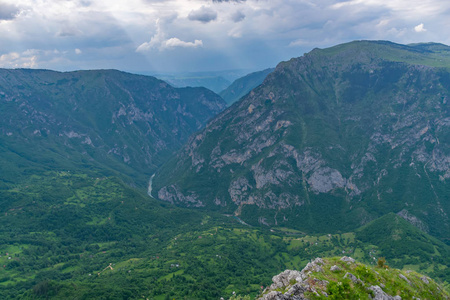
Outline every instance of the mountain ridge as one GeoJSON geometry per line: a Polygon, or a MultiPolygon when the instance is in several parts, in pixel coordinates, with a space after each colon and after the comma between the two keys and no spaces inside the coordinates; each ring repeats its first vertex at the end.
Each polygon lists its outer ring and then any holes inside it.
{"type": "Polygon", "coordinates": [[[178,149],[191,133],[201,128],[213,116],[225,108],[225,104],[221,98],[214,93],[204,88],[174,88],[165,82],[150,76],[137,75],[116,70],[84,70],[69,72],[59,72],[47,70],[19,69],[0,69],[0,99],[3,109],[0,137],[5,155],[18,157],[26,164],[37,164],[40,159],[34,159],[30,149],[34,147],[41,148],[34,155],[45,156],[44,161],[49,161],[47,168],[53,163],[64,169],[70,165],[74,168],[80,165],[96,165],[100,168],[109,168],[139,178],[142,184],[170,153],[178,149]]]}
{"type": "Polygon", "coordinates": [[[449,209],[448,188],[448,122],[450,75],[446,68],[450,63],[450,48],[432,52],[431,56],[414,47],[387,42],[360,41],[344,44],[322,50],[316,49],[299,58],[280,63],[262,84],[211,121],[204,130],[193,136],[180,153],[157,172],[154,183],[159,198],[183,206],[205,206],[210,209],[236,214],[252,224],[278,224],[322,232],[330,230],[347,230],[358,227],[386,213],[405,210],[429,227],[432,235],[444,238],[450,233],[448,218],[449,209]],[[205,181],[214,187],[209,189],[205,181]],[[440,61],[440,67],[434,67],[440,61]]]}
{"type": "Polygon", "coordinates": [[[232,83],[225,89],[218,94],[226,101],[229,106],[244,96],[248,93],[254,88],[261,84],[267,75],[275,69],[273,68],[269,68],[264,70],[248,74],[242,77],[237,79],[232,83]]]}

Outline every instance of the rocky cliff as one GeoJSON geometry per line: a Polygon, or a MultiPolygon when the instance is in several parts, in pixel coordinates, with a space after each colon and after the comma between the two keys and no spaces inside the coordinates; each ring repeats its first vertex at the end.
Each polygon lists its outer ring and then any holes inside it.
{"type": "Polygon", "coordinates": [[[252,224],[283,225],[319,232],[353,229],[388,212],[401,212],[402,216],[436,236],[447,239],[450,235],[448,215],[450,211],[450,147],[450,72],[450,47],[438,44],[401,45],[388,42],[358,41],[326,49],[316,49],[301,57],[280,63],[261,85],[210,122],[204,130],[193,136],[179,154],[157,172],[154,183],[159,199],[184,206],[198,206],[235,214],[252,224]]]}

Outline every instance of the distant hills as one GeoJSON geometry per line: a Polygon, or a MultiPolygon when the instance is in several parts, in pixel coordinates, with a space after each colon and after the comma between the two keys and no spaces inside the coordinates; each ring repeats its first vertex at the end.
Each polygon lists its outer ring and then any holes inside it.
{"type": "Polygon", "coordinates": [[[252,90],[261,84],[268,74],[272,72],[275,68],[269,68],[264,70],[256,72],[251,73],[237,79],[230,85],[225,89],[218,94],[226,101],[229,106],[244,96],[252,90]]]}
{"type": "Polygon", "coordinates": [[[160,165],[186,141],[189,135],[203,127],[209,119],[224,109],[226,104],[219,96],[204,88],[174,88],[166,83],[153,77],[136,75],[112,70],[80,71],[63,73],[44,70],[11,70],[1,69],[0,74],[0,161],[1,180],[5,182],[13,182],[22,175],[35,173],[39,170],[75,169],[85,171],[91,169],[106,170],[133,177],[132,181],[141,185],[151,174],[160,165]]]}
{"type": "Polygon", "coordinates": [[[238,100],[254,88],[261,84],[265,78],[275,68],[270,68],[262,71],[253,72],[247,74],[245,70],[237,70],[213,72],[199,72],[167,74],[154,74],[154,76],[167,82],[175,87],[205,87],[219,94],[227,103],[229,105],[238,100]]]}
{"type": "Polygon", "coordinates": [[[447,241],[450,236],[450,192],[450,124],[449,120],[450,80],[450,47],[435,43],[403,45],[382,41],[357,41],[325,49],[316,49],[302,56],[280,64],[260,85],[209,123],[205,129],[191,137],[182,150],[159,170],[154,180],[154,189],[160,199],[183,206],[195,206],[237,215],[253,225],[287,226],[311,232],[322,232],[354,229],[389,212],[401,212],[404,218],[433,235],[447,241]]]}
{"type": "Polygon", "coordinates": [[[175,87],[204,87],[218,93],[225,89],[235,80],[249,73],[250,71],[242,69],[243,70],[232,70],[204,72],[189,72],[167,73],[159,73],[155,74],[151,73],[144,73],[144,75],[151,75],[157,78],[165,81],[175,87]]]}

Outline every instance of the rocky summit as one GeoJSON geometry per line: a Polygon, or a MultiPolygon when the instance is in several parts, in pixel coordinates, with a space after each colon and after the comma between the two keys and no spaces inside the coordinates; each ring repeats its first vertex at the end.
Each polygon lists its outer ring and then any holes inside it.
{"type": "Polygon", "coordinates": [[[335,232],[339,230],[352,230],[389,212],[395,212],[432,235],[447,239],[450,235],[449,215],[450,211],[450,113],[450,47],[434,43],[403,45],[381,41],[356,41],[326,49],[315,49],[301,57],[280,63],[262,84],[210,122],[204,130],[192,136],[181,152],[159,170],[154,180],[154,189],[159,199],[187,207],[202,207],[234,214],[250,224],[288,226],[312,232],[335,232]]]}
{"type": "Polygon", "coordinates": [[[364,299],[387,300],[416,299],[449,299],[449,295],[444,289],[429,278],[412,271],[401,271],[397,269],[391,269],[381,261],[377,267],[370,267],[356,262],[353,258],[345,256],[341,258],[316,259],[307,264],[302,271],[287,270],[272,278],[273,284],[266,288],[257,299],[262,300],[292,300],[315,299],[364,299]]]}

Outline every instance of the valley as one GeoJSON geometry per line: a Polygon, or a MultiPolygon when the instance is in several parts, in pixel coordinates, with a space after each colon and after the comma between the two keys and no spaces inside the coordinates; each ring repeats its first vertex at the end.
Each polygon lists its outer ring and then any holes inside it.
{"type": "Polygon", "coordinates": [[[407,45],[378,41],[357,41],[311,52],[278,65],[276,69],[253,73],[235,81],[227,92],[228,102],[206,88],[175,88],[157,78],[109,70],[67,72],[21,69],[0,69],[0,294],[2,299],[232,299],[239,295],[255,298],[271,285],[272,277],[287,269],[300,270],[317,257],[350,256],[369,266],[376,266],[381,257],[389,267],[419,272],[450,289],[450,222],[449,147],[450,47],[435,43],[407,45]]]}
{"type": "Polygon", "coordinates": [[[347,255],[373,266],[379,257],[385,257],[390,266],[418,271],[443,282],[450,282],[448,268],[450,255],[448,246],[417,229],[400,217],[392,214],[350,233],[313,235],[287,228],[263,228],[244,225],[237,219],[217,214],[178,208],[153,200],[129,187],[117,178],[95,177],[67,172],[50,172],[40,176],[34,175],[26,182],[2,193],[0,224],[2,244],[0,248],[0,293],[5,299],[12,298],[34,299],[40,297],[93,299],[102,297],[135,299],[135,295],[142,295],[150,299],[183,298],[192,299],[231,297],[233,292],[255,296],[269,284],[273,275],[285,269],[301,269],[313,258],[347,255]]]}

